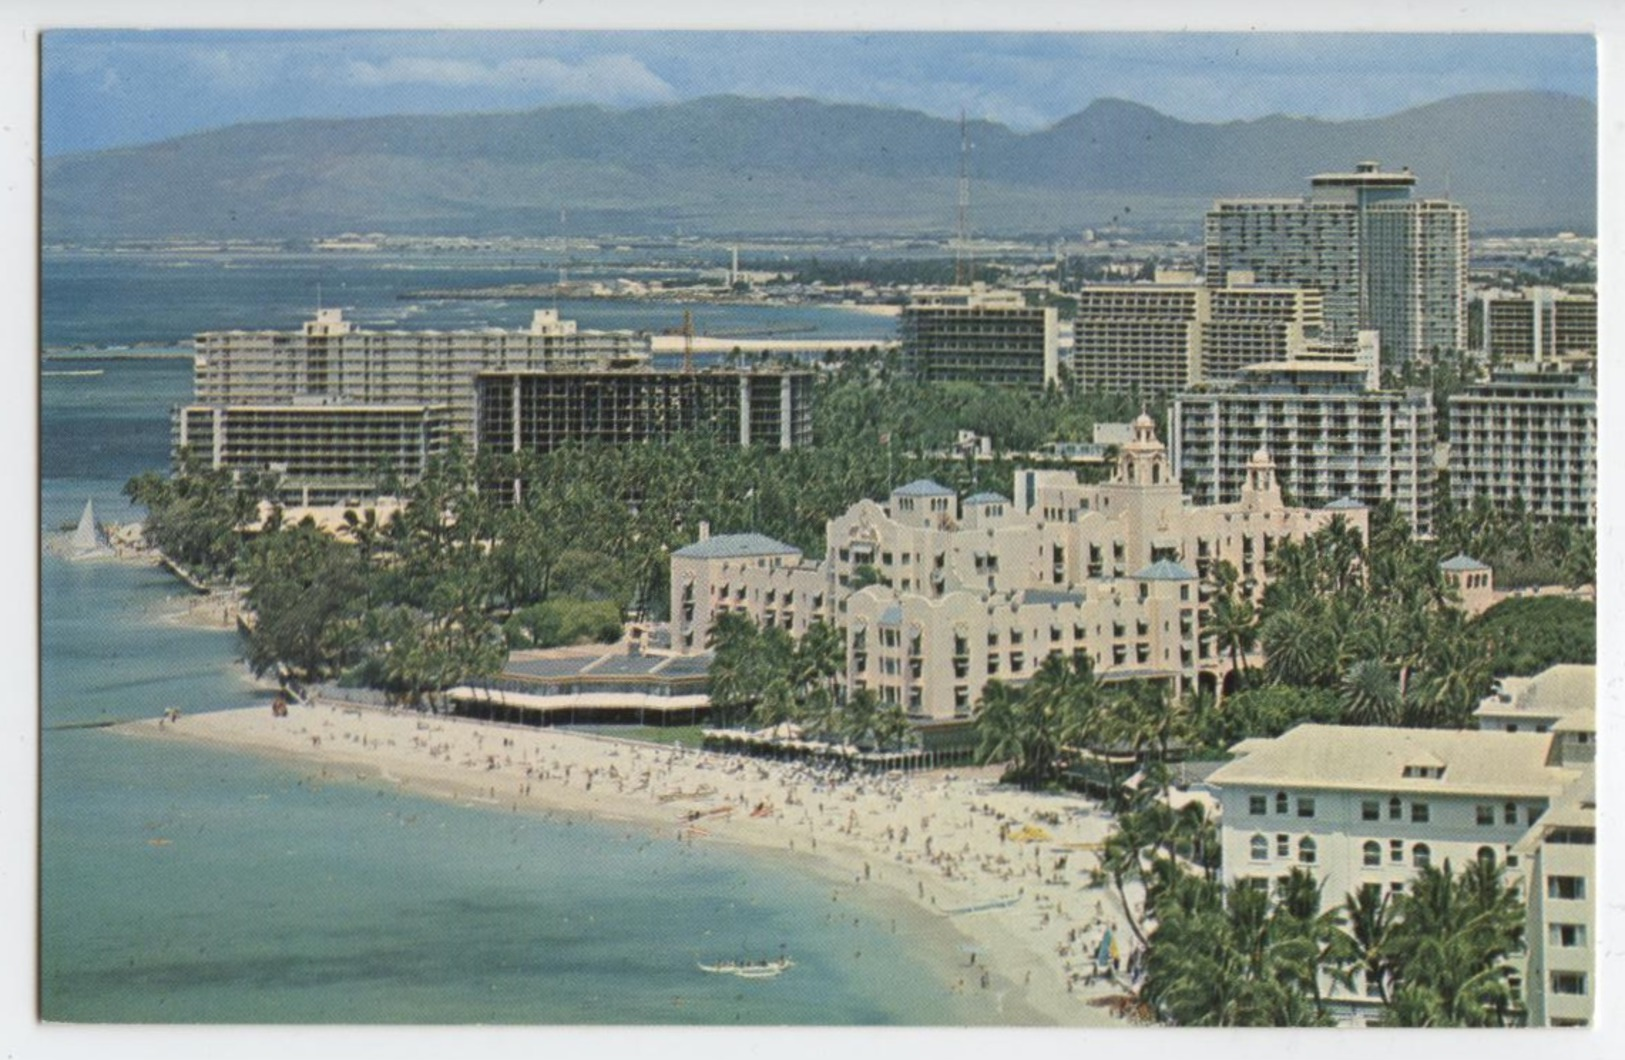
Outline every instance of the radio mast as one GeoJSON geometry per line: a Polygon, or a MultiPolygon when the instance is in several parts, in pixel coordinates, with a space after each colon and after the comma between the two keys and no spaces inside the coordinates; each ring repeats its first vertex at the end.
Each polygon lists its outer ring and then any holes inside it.
{"type": "Polygon", "coordinates": [[[970,196],[968,168],[969,141],[965,113],[962,107],[960,119],[961,147],[957,191],[957,230],[955,256],[955,282],[957,286],[965,286],[974,280],[974,268],[968,246],[968,215],[970,196]]]}

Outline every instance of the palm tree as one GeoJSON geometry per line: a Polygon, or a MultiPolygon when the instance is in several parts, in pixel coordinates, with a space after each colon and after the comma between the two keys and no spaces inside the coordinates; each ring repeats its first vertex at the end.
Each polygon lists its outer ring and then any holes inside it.
{"type": "Polygon", "coordinates": [[[1341,682],[1341,699],[1344,718],[1353,724],[1370,725],[1393,725],[1398,721],[1402,707],[1396,682],[1380,660],[1368,659],[1357,662],[1345,672],[1341,682]]]}

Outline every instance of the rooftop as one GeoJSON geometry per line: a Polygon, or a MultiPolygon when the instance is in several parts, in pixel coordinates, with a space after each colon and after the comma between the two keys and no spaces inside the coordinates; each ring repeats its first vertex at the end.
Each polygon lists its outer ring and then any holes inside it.
{"type": "Polygon", "coordinates": [[[1230,749],[1239,757],[1212,774],[1209,782],[1216,787],[1253,786],[1512,797],[1553,796],[1577,777],[1577,770],[1546,765],[1551,736],[1544,734],[1304,724],[1273,740],[1247,740],[1230,749]],[[1443,764],[1442,776],[1405,776],[1407,766],[1443,764]]]}
{"type": "Polygon", "coordinates": [[[1490,569],[1487,565],[1476,559],[1465,554],[1458,554],[1440,563],[1440,569],[1449,572],[1481,571],[1490,569]]]}
{"type": "Polygon", "coordinates": [[[964,499],[965,505],[980,504],[1010,504],[1009,498],[995,492],[979,492],[964,499]]]}
{"type": "Polygon", "coordinates": [[[1137,572],[1134,577],[1139,580],[1177,580],[1182,581],[1195,580],[1197,576],[1182,565],[1177,562],[1167,559],[1158,561],[1137,572]]]}
{"type": "Polygon", "coordinates": [[[758,533],[748,533],[719,535],[687,545],[672,554],[677,557],[710,559],[778,555],[800,555],[800,550],[792,546],[758,533]]]}
{"type": "Polygon", "coordinates": [[[1497,692],[1483,700],[1475,713],[1480,716],[1535,716],[1557,718],[1580,712],[1594,712],[1596,701],[1596,669],[1594,665],[1578,664],[1557,664],[1532,677],[1504,677],[1499,680],[1497,692]]]}
{"type": "Polygon", "coordinates": [[[919,479],[893,490],[894,495],[909,497],[926,497],[955,496],[954,491],[932,480],[926,479],[919,479]]]}

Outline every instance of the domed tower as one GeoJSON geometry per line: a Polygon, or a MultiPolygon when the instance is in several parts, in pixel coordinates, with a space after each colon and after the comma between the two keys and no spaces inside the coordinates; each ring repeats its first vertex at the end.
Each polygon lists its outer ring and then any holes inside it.
{"type": "Polygon", "coordinates": [[[1149,415],[1143,412],[1132,423],[1133,439],[1122,446],[1119,458],[1116,482],[1138,486],[1161,486],[1169,483],[1171,479],[1166,447],[1156,436],[1155,423],[1149,415]]]}
{"type": "Polygon", "coordinates": [[[1247,464],[1241,492],[1242,506],[1250,510],[1265,510],[1281,507],[1283,503],[1274,462],[1267,450],[1261,447],[1252,455],[1247,464]]]}

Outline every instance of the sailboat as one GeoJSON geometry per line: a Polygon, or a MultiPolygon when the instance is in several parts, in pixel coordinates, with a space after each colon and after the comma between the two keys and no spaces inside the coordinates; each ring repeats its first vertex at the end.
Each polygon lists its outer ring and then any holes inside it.
{"type": "Polygon", "coordinates": [[[88,557],[109,554],[111,550],[107,537],[96,519],[92,498],[88,498],[81,517],[70,539],[69,548],[70,555],[76,558],[88,557]]]}

